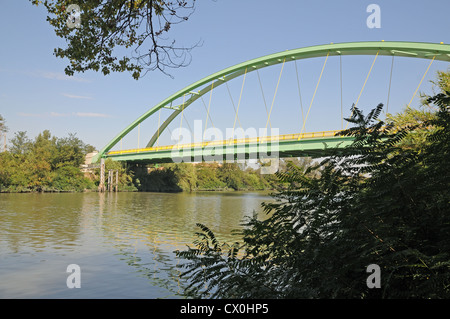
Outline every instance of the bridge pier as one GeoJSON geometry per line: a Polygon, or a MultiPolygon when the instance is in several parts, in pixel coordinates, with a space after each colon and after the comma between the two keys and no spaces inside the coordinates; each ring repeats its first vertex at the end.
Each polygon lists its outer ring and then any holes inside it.
{"type": "Polygon", "coordinates": [[[115,191],[113,192],[118,192],[118,180],[119,182],[118,175],[119,170],[109,170],[108,173],[108,182],[107,180],[108,187],[108,191],[110,192],[115,191]]]}
{"type": "Polygon", "coordinates": [[[120,171],[116,170],[116,175],[115,188],[115,192],[118,192],[119,176],[119,172],[120,171]]]}
{"type": "Polygon", "coordinates": [[[112,186],[113,181],[112,183],[113,177],[113,172],[114,171],[110,170],[108,172],[108,179],[107,183],[108,187],[108,192],[111,192],[112,191],[112,187],[113,185],[112,186]]]}
{"type": "Polygon", "coordinates": [[[100,181],[98,191],[101,192],[105,192],[105,159],[103,158],[101,158],[100,167],[100,181]]]}
{"type": "Polygon", "coordinates": [[[105,160],[103,157],[100,161],[100,181],[98,189],[99,192],[104,192],[108,191],[110,192],[115,191],[113,192],[118,192],[119,178],[119,170],[108,170],[108,177],[107,181],[105,181],[106,169],[105,164],[105,160]]]}

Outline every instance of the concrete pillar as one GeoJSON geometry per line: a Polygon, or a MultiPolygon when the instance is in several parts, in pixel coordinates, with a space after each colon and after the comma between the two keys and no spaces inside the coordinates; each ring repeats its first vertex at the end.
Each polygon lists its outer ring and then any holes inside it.
{"type": "Polygon", "coordinates": [[[116,170],[116,175],[115,188],[115,192],[118,192],[119,176],[119,172],[120,171],[116,170]]]}
{"type": "Polygon", "coordinates": [[[101,158],[100,169],[100,182],[98,190],[100,192],[105,192],[105,162],[104,158],[101,158]]]}
{"type": "Polygon", "coordinates": [[[111,170],[109,170],[108,173],[108,183],[107,181],[108,187],[108,191],[111,192],[112,190],[112,185],[113,187],[112,183],[113,183],[112,179],[112,175],[113,171],[111,170]]]}

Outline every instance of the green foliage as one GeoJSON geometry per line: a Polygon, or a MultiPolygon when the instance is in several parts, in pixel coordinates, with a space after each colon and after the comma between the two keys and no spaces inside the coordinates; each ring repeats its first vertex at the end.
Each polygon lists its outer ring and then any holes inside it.
{"type": "Polygon", "coordinates": [[[174,176],[176,176],[177,181],[177,185],[183,190],[187,191],[191,191],[196,188],[197,180],[197,176],[195,167],[191,164],[187,163],[182,163],[178,164],[169,164],[168,166],[169,170],[173,171],[174,176]]]}
{"type": "Polygon", "coordinates": [[[67,42],[67,48],[58,48],[54,50],[55,56],[68,59],[70,63],[65,69],[66,74],[72,75],[76,72],[84,72],[88,70],[101,71],[105,76],[111,72],[128,72],[136,79],[148,71],[158,69],[164,72],[166,68],[180,67],[189,64],[188,54],[193,47],[178,47],[167,36],[172,27],[187,20],[194,11],[195,0],[158,1],[146,0],[114,0],[108,1],[86,0],[74,2],[70,0],[30,0],[33,5],[43,5],[49,13],[47,20],[54,29],[56,34],[67,42]],[[78,12],[81,24],[80,28],[74,28],[67,24],[69,16],[68,8],[72,4],[77,4],[81,12],[78,12]]]}
{"type": "Polygon", "coordinates": [[[94,182],[88,179],[84,178],[83,174],[78,167],[70,166],[61,166],[54,172],[54,176],[52,180],[52,187],[59,191],[82,191],[86,189],[94,189],[94,182]]]}
{"type": "Polygon", "coordinates": [[[11,153],[16,154],[23,155],[29,152],[31,149],[32,142],[31,141],[27,136],[25,131],[18,131],[20,132],[16,132],[14,138],[10,140],[11,145],[10,150],[11,153]]]}
{"type": "Polygon", "coordinates": [[[188,192],[197,191],[248,190],[262,190],[273,189],[280,184],[278,179],[272,175],[264,175],[259,173],[259,171],[250,168],[243,170],[235,163],[226,163],[222,164],[214,163],[199,163],[195,164],[187,163],[173,163],[162,165],[156,168],[144,169],[134,169],[139,183],[139,191],[173,192],[188,191],[188,192]]]}
{"type": "Polygon", "coordinates": [[[5,133],[9,130],[8,129],[6,125],[6,121],[0,114],[0,133],[5,133]]]}
{"type": "Polygon", "coordinates": [[[215,163],[216,164],[209,164],[204,163],[196,165],[197,171],[197,190],[223,190],[227,188],[227,186],[225,182],[219,178],[217,173],[219,168],[219,164],[215,163]]]}
{"type": "MultiPolygon", "coordinates": [[[[437,80],[432,82],[437,90],[440,92],[445,92],[450,91],[450,71],[444,72],[446,71],[438,71],[437,74],[437,80]]],[[[423,101],[422,104],[427,105],[429,102],[429,96],[422,94],[423,101]]]]}
{"type": "Polygon", "coordinates": [[[69,134],[69,137],[57,139],[55,143],[55,148],[54,155],[52,159],[52,167],[55,168],[68,165],[75,167],[79,167],[80,165],[84,163],[86,153],[85,150],[88,146],[87,146],[79,139],[73,134],[69,134]]]}
{"type": "Polygon", "coordinates": [[[26,132],[22,131],[16,132],[14,137],[10,141],[11,145],[8,151],[0,154],[0,191],[5,192],[55,191],[81,191],[95,188],[94,181],[86,178],[80,170],[80,166],[84,161],[87,150],[91,150],[92,146],[85,144],[73,134],[65,138],[52,137],[49,131],[45,130],[36,137],[34,141],[28,138],[26,132]]]}
{"type": "Polygon", "coordinates": [[[139,191],[150,192],[179,192],[183,190],[178,186],[178,179],[173,170],[163,166],[151,167],[135,165],[129,169],[133,172],[133,177],[134,183],[139,191]]]}
{"type": "Polygon", "coordinates": [[[433,126],[428,125],[435,115],[434,111],[423,109],[419,109],[405,108],[402,112],[394,115],[388,114],[387,119],[398,129],[409,126],[414,126],[416,129],[409,134],[402,140],[401,145],[403,149],[422,147],[426,145],[427,137],[433,130],[433,126]]]}
{"type": "Polygon", "coordinates": [[[306,169],[288,163],[286,170],[278,173],[278,178],[290,187],[273,195],[276,202],[263,204],[268,217],[262,221],[254,217],[246,221],[246,226],[241,232],[243,244],[228,245],[219,243],[210,229],[201,224],[197,242],[185,251],[177,251],[178,257],[186,261],[181,265],[185,270],[182,276],[186,282],[186,294],[196,297],[233,298],[450,298],[450,170],[450,92],[444,91],[426,100],[440,110],[422,124],[435,128],[426,138],[426,144],[416,148],[403,148],[402,143],[407,136],[413,133],[417,125],[404,126],[399,131],[394,124],[377,120],[382,108],[381,103],[365,117],[358,108],[349,120],[354,126],[342,134],[356,137],[352,146],[306,169]],[[366,284],[367,274],[366,269],[371,263],[381,266],[381,289],[369,289],[366,284]],[[310,174],[319,167],[321,174],[310,174]]]}
{"type": "MultiPolygon", "coordinates": [[[[113,170],[113,180],[115,183],[116,177],[116,171],[118,171],[118,191],[133,192],[138,190],[138,181],[136,181],[135,174],[129,166],[125,163],[114,161],[109,158],[105,160],[105,174],[106,172],[105,180],[107,183],[107,175],[109,170],[113,170]]],[[[99,168],[95,170],[95,175],[93,178],[97,185],[99,184],[100,176],[100,170],[99,168]]]]}
{"type": "Polygon", "coordinates": [[[224,181],[227,186],[235,190],[238,190],[243,188],[244,187],[244,183],[243,179],[244,175],[243,171],[239,168],[239,166],[234,163],[223,163],[219,168],[218,170],[219,178],[224,181]]]}
{"type": "MultiPolygon", "coordinates": [[[[403,111],[397,114],[387,114],[387,121],[392,123],[396,129],[400,129],[406,127],[414,127],[411,133],[407,134],[398,145],[402,147],[402,149],[423,148],[427,143],[427,138],[433,131],[435,127],[431,124],[436,115],[436,109],[429,101],[429,96],[421,94],[421,105],[419,109],[414,109],[406,106],[403,111]]],[[[437,81],[431,81],[433,84],[433,89],[442,92],[450,91],[450,72],[437,71],[437,81]]]]}

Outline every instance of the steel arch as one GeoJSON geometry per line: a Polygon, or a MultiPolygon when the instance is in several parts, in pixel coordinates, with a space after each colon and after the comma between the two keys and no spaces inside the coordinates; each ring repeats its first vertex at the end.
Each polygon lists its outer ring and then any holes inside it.
{"type": "Polygon", "coordinates": [[[374,42],[351,42],[313,46],[285,51],[250,60],[230,67],[210,75],[178,91],[161,102],[143,114],[111,140],[93,159],[93,163],[97,162],[126,135],[143,121],[162,108],[170,106],[174,111],[158,129],[148,143],[147,147],[153,146],[157,139],[168,125],[187,107],[203,95],[218,87],[226,82],[245,74],[259,69],[289,61],[328,56],[365,55],[370,55],[395,56],[426,59],[432,59],[450,62],[450,45],[442,43],[404,42],[382,41],[374,42]],[[171,106],[172,102],[184,96],[189,96],[182,105],[175,106],[171,106]]]}

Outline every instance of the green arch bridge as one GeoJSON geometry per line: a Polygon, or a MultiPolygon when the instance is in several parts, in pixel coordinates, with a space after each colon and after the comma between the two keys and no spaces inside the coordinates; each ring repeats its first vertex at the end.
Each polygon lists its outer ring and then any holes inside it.
{"type": "MultiPolygon", "coordinates": [[[[355,42],[321,45],[289,50],[265,56],[241,63],[210,75],[176,92],[147,111],[117,135],[93,158],[92,162],[96,163],[103,159],[110,158],[117,161],[125,161],[143,163],[157,163],[187,161],[202,161],[221,158],[225,159],[274,157],[274,154],[279,157],[323,156],[332,148],[347,146],[352,142],[352,138],[335,135],[340,131],[332,131],[308,133],[303,132],[305,121],[301,133],[276,136],[270,136],[230,139],[222,141],[218,141],[162,146],[154,146],[161,134],[176,117],[183,116],[183,111],[199,98],[231,80],[243,76],[245,81],[245,76],[249,73],[260,69],[290,61],[320,57],[326,57],[310,107],[311,108],[328,57],[333,56],[366,55],[375,56],[373,64],[378,56],[387,56],[426,59],[431,60],[427,72],[434,60],[450,62],[450,45],[441,43],[395,42],[382,41],[378,42],[355,42]],[[135,128],[163,108],[172,110],[170,115],[162,124],[158,120],[158,128],[148,142],[145,148],[112,151],[110,150],[135,128]],[[181,99],[182,103],[173,105],[176,101],[181,99]]],[[[370,74],[372,67],[367,75],[366,82],[370,74]]],[[[414,94],[416,95],[422,81],[414,94]]]]}

